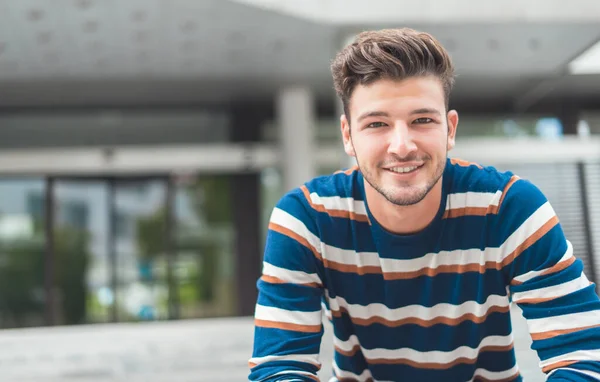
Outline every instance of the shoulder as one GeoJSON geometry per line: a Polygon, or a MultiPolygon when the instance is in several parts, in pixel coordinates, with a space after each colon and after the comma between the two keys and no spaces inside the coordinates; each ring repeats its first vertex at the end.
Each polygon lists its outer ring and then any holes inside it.
{"type": "Polygon", "coordinates": [[[510,184],[514,183],[519,177],[515,174],[509,171],[499,171],[494,167],[485,165],[456,158],[449,158],[447,167],[452,177],[452,192],[492,192],[505,189],[510,184]]]}
{"type": "Polygon", "coordinates": [[[339,171],[332,174],[316,177],[285,194],[276,207],[287,210],[291,209],[296,210],[300,208],[304,209],[306,216],[310,216],[316,219],[320,217],[332,217],[358,219],[367,219],[366,208],[364,204],[364,199],[359,183],[361,175],[357,167],[354,167],[344,171],[339,171]]]}
{"type": "Polygon", "coordinates": [[[492,166],[488,166],[453,158],[448,160],[447,171],[450,176],[448,180],[447,216],[480,215],[493,215],[504,214],[526,202],[530,213],[532,208],[537,208],[547,201],[538,187],[529,181],[510,171],[501,171],[492,166]]]}

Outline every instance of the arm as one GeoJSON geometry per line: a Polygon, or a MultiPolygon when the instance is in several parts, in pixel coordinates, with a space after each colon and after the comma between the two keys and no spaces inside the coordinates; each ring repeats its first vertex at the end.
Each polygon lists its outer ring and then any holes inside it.
{"type": "Polygon", "coordinates": [[[253,355],[249,362],[251,370],[249,377],[250,381],[318,381],[317,372],[320,368],[318,356],[323,332],[321,302],[323,291],[321,276],[320,252],[314,221],[305,205],[305,197],[300,193],[294,191],[282,198],[271,215],[265,249],[262,276],[258,282],[258,298],[255,314],[255,329],[253,355]]]}
{"type": "Polygon", "coordinates": [[[499,222],[510,227],[511,234],[503,244],[504,267],[512,299],[522,309],[533,342],[532,347],[538,354],[542,371],[548,375],[548,381],[600,381],[600,302],[594,286],[584,275],[582,261],[573,257],[573,248],[565,237],[557,217],[543,194],[532,184],[524,180],[518,180],[508,191],[500,211],[499,222]]]}

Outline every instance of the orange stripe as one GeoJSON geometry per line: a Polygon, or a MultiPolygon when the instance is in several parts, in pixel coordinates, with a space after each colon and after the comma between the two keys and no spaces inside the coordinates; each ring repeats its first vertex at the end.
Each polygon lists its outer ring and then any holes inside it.
{"type": "Polygon", "coordinates": [[[442,218],[446,219],[447,218],[453,218],[465,216],[485,216],[488,212],[488,207],[466,207],[464,208],[455,208],[446,210],[442,218]]]}
{"type": "Polygon", "coordinates": [[[257,366],[257,364],[250,362],[248,362],[248,365],[250,369],[251,369],[257,366]]]}
{"type": "Polygon", "coordinates": [[[342,174],[350,175],[354,172],[360,169],[359,168],[357,165],[354,166],[344,171],[340,170],[339,170],[333,173],[336,174],[342,174]]]}
{"type": "Polygon", "coordinates": [[[305,325],[288,323],[271,321],[265,320],[255,319],[255,326],[265,328],[271,328],[280,329],[299,332],[310,333],[320,333],[322,325],[305,325]]]}
{"type": "Polygon", "coordinates": [[[366,215],[344,210],[337,210],[333,209],[329,210],[322,205],[313,203],[310,196],[310,193],[306,186],[302,186],[300,187],[308,202],[313,209],[317,211],[326,213],[331,216],[334,217],[346,218],[361,222],[369,222],[367,214],[366,215]]]}
{"type": "Polygon", "coordinates": [[[482,169],[482,166],[476,163],[467,161],[462,159],[456,158],[450,158],[451,164],[456,165],[463,167],[475,166],[481,169],[482,169]]]}
{"type": "Polygon", "coordinates": [[[303,237],[293,231],[289,229],[279,225],[271,222],[268,227],[269,229],[282,234],[291,238],[295,240],[310,250],[314,255],[317,259],[322,260],[321,254],[303,237]]]}
{"type": "MultiPolygon", "coordinates": [[[[556,273],[561,271],[567,268],[574,263],[576,259],[575,257],[572,257],[568,259],[563,261],[556,264],[552,267],[547,269],[541,273],[537,276],[536,277],[544,276],[556,273]]],[[[521,282],[516,280],[512,280],[511,285],[520,285],[523,283],[521,282]]]]}
{"type": "Polygon", "coordinates": [[[298,284],[289,282],[273,276],[267,275],[261,275],[261,280],[271,284],[291,284],[303,286],[314,287],[321,287],[322,285],[315,282],[298,284]]]}
{"type": "Polygon", "coordinates": [[[561,367],[565,367],[576,363],[579,361],[569,360],[567,361],[562,361],[551,364],[542,368],[542,372],[547,373],[552,370],[561,367]]]}
{"type": "Polygon", "coordinates": [[[556,330],[538,333],[531,334],[532,340],[542,340],[552,338],[561,335],[575,332],[593,328],[600,327],[600,324],[593,325],[584,327],[568,329],[560,330],[556,330]]]}
{"type": "Polygon", "coordinates": [[[505,197],[507,193],[511,187],[516,181],[520,179],[518,176],[514,175],[513,175],[503,190],[502,195],[494,213],[497,213],[500,208],[505,197]]]}

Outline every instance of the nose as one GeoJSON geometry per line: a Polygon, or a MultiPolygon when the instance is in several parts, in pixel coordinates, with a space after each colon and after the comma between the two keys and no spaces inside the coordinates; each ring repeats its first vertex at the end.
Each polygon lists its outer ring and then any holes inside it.
{"type": "Polygon", "coordinates": [[[397,155],[402,158],[406,157],[417,149],[415,142],[414,142],[411,129],[404,123],[397,123],[390,131],[391,136],[389,142],[388,153],[397,155]]]}

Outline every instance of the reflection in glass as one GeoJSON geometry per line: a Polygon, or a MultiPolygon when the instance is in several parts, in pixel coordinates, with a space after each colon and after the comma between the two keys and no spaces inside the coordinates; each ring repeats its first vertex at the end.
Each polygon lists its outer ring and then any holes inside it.
{"type": "Polygon", "coordinates": [[[114,297],[110,285],[110,265],[108,253],[109,221],[109,194],[106,182],[100,181],[80,181],[60,180],[55,183],[54,249],[56,280],[56,304],[55,311],[59,312],[58,324],[73,324],[106,322],[110,320],[114,297]]]}
{"type": "Polygon", "coordinates": [[[227,176],[207,176],[205,177],[181,178],[177,180],[175,199],[176,237],[177,254],[173,271],[180,307],[181,318],[213,317],[231,315],[235,310],[235,296],[233,247],[234,237],[230,193],[230,182],[227,176]]]}
{"type": "Polygon", "coordinates": [[[139,321],[168,319],[168,297],[166,229],[167,217],[165,202],[166,192],[166,182],[159,180],[138,180],[134,181],[117,181],[115,192],[115,239],[117,262],[117,304],[119,321],[139,321]]]}
{"type": "Polygon", "coordinates": [[[0,328],[23,327],[44,325],[45,321],[44,316],[45,296],[44,287],[44,263],[45,241],[44,230],[45,182],[40,179],[2,179],[0,183],[0,247],[0,328]]]}

